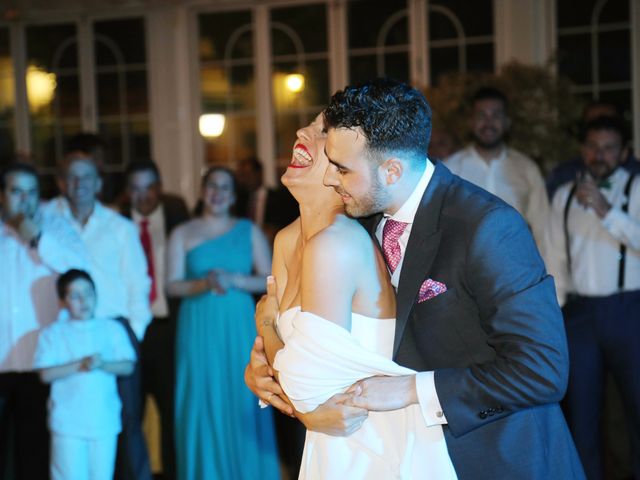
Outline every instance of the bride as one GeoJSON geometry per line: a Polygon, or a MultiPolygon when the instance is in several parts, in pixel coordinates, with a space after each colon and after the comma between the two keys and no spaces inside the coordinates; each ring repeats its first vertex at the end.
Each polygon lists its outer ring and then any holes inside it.
{"type": "Polygon", "coordinates": [[[281,180],[300,204],[300,217],[278,233],[275,240],[272,278],[267,282],[268,293],[259,306],[256,323],[269,364],[264,366],[262,379],[249,365],[245,373],[246,382],[255,393],[276,406],[285,408],[308,426],[300,474],[301,479],[352,478],[419,478],[452,479],[457,477],[448,456],[441,426],[426,427],[418,405],[387,412],[368,412],[348,405],[352,385],[361,379],[376,375],[406,375],[416,373],[391,361],[395,327],[395,295],[383,257],[367,233],[357,221],[346,216],[340,196],[321,182],[328,164],[324,149],[326,139],[320,114],[310,125],[298,130],[291,162],[281,180]],[[334,436],[312,430],[323,419],[320,405],[329,399],[346,405],[349,436],[334,436]],[[268,392],[261,383],[269,372],[275,375],[292,407],[283,405],[279,396],[268,392]],[[269,311],[279,311],[279,319],[272,318],[269,311]]]}

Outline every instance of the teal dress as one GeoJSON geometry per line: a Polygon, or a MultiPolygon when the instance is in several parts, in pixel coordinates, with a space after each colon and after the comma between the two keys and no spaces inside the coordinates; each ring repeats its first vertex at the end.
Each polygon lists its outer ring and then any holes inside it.
{"type": "MultiPolygon", "coordinates": [[[[279,473],[277,449],[271,409],[260,409],[257,399],[244,384],[244,372],[256,333],[254,319],[254,303],[251,295],[241,290],[229,290],[223,296],[208,292],[184,299],[179,310],[176,345],[176,448],[178,480],[208,480],[279,479],[279,473]]],[[[200,278],[213,268],[248,274],[252,272],[251,222],[239,219],[232,229],[224,235],[206,241],[186,253],[186,279],[200,278]]]]}

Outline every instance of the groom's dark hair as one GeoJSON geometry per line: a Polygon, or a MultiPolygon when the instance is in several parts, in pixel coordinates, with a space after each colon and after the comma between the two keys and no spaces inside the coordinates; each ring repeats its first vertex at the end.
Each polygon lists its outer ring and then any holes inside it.
{"type": "Polygon", "coordinates": [[[375,156],[391,152],[403,153],[408,156],[424,161],[426,157],[431,133],[431,109],[422,93],[405,83],[387,78],[380,78],[347,87],[333,95],[328,106],[324,112],[324,129],[335,128],[353,129],[359,127],[368,141],[368,151],[375,156]]]}

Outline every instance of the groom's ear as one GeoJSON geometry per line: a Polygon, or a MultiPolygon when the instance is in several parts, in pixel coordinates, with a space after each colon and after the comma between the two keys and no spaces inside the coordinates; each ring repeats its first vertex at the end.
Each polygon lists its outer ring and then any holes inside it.
{"type": "Polygon", "coordinates": [[[379,168],[379,171],[382,177],[384,184],[388,185],[392,185],[398,182],[403,174],[404,166],[402,162],[398,158],[394,157],[390,157],[381,164],[379,168]]]}

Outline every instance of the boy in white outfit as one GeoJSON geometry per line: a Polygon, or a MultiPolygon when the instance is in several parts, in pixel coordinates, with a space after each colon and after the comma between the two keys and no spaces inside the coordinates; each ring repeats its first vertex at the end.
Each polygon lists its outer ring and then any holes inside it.
{"type": "Polygon", "coordinates": [[[50,471],[52,480],[112,480],[114,471],[117,437],[121,429],[121,404],[117,389],[116,376],[130,374],[133,370],[136,357],[124,327],[114,320],[94,317],[96,298],[94,282],[86,272],[73,269],[61,275],[57,282],[57,291],[62,305],[68,312],[68,319],[64,315],[41,332],[36,350],[34,367],[40,370],[41,380],[52,384],[49,402],[49,428],[51,432],[51,460],[50,471]]]}

